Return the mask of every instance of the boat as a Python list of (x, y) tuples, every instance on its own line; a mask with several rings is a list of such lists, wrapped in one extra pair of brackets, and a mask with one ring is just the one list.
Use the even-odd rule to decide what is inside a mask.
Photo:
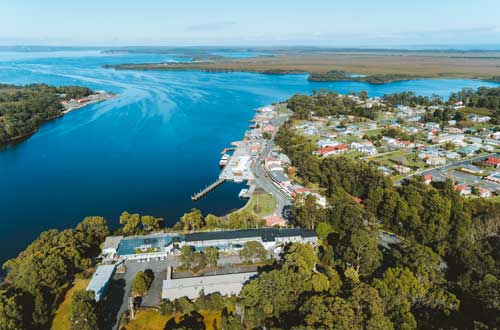
[(226, 166), (228, 164), (230, 157), (226, 152), (221, 158), (219, 162), (219, 165), (222, 167)]
[(238, 197), (244, 199), (248, 198), (247, 195), (247, 194), (249, 190), (247, 189), (243, 189), (239, 192)]

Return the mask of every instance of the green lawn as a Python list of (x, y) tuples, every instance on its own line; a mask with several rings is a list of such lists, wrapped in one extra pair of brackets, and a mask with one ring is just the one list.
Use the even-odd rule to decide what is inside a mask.
[[(136, 318), (128, 323), (125, 327), (126, 330), (164, 330), (167, 323), (172, 317), (172, 315), (166, 316), (161, 314), (155, 310), (150, 309), (146, 310), (141, 310), (136, 314)], [(221, 312), (211, 312), (203, 310), (198, 311), (204, 318), (206, 330), (214, 330), (213, 325), (214, 319), (218, 327), (220, 323)], [(176, 317), (176, 322), (180, 321), (180, 317)]]
[(67, 292), (63, 301), (57, 310), (54, 318), (52, 323), (51, 330), (66, 330), (70, 329), (71, 302), (74, 292), (82, 290), (86, 288), (90, 280), (88, 279), (75, 279), (72, 287)]
[(459, 110), (461, 112), (465, 114), (474, 114), (482, 116), (489, 116), (492, 114), (492, 110), (485, 108), (470, 107), (466, 107)]
[[(271, 214), (275, 210), (276, 206), (276, 201), (274, 197), (270, 194), (254, 194), (249, 201), (243, 210), (245, 211), (249, 211), (255, 214), (260, 217)], [(258, 205), (260, 209), (259, 212), (255, 212), (255, 205)]]

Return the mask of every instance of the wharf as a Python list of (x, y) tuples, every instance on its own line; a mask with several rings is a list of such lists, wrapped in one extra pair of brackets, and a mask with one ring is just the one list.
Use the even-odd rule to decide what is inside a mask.
[(218, 180), (211, 184), (207, 186), (203, 189), (197, 193), (191, 196), (192, 201), (196, 201), (200, 199), (210, 192), (215, 189), (223, 183), (224, 183), (225, 179), (218, 179)]

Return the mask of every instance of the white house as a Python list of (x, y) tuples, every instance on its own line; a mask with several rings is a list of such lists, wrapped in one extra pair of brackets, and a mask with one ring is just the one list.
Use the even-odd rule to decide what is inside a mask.
[(443, 157), (436, 156), (432, 156), (426, 159), (426, 164), (429, 165), (434, 166), (441, 165), (445, 165), (446, 163), (446, 159)]

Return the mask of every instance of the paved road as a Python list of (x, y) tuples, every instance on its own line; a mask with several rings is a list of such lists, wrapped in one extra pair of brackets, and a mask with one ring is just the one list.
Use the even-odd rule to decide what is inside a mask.
[(125, 280), (124, 293), (122, 303), (119, 310), (117, 314), (117, 321), (112, 329), (117, 330), (119, 321), (121, 316), (128, 308), (128, 298), (130, 294), (131, 286), (133, 280), (137, 272), (146, 270), (147, 269), (151, 269), (155, 275), (155, 279), (156, 284), (161, 283), (156, 281), (163, 281), (159, 279), (169, 266), (177, 266), (177, 258), (172, 256), (163, 261), (140, 262), (133, 260), (129, 260), (125, 262), (126, 271), (125, 274), (116, 274), (114, 279), (121, 279)]
[[(276, 214), (283, 216), (284, 212), (284, 209), (292, 204), (292, 199), (285, 193), (281, 189), (277, 187), (267, 173), (263, 166), (263, 161), (270, 156), (271, 151), (275, 145), (274, 141), (276, 133), (274, 133), (272, 139), (267, 141), (265, 146), (262, 151), (260, 155), (254, 162), (254, 164), (251, 169), (254, 175), (256, 185), (261, 188), (272, 194), (275, 198), (277, 203)], [(272, 121), (271, 124), (276, 127), (279, 127), (285, 123), (288, 117), (282, 117), (280, 116)]]
[(497, 153), (492, 153), (483, 155), (463, 160), (431, 169), (417, 171), (414, 173), (406, 177), (401, 179), (394, 182), (395, 185), (398, 185), (402, 183), (402, 181), (413, 176), (418, 175), (423, 175), (430, 174), (437, 175), (448, 171), (452, 169), (460, 167), (478, 160), (484, 159), (491, 156), (497, 156)]

